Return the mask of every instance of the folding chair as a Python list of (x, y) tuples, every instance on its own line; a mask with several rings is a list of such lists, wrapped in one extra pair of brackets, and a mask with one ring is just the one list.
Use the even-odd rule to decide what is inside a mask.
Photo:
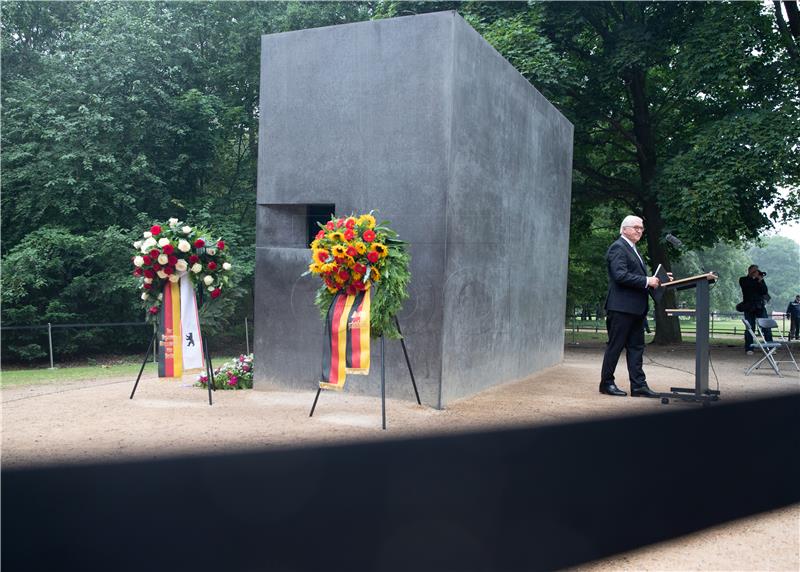
[(742, 318), (742, 321), (753, 340), (753, 344), (759, 348), (764, 355), (754, 363), (745, 371), (745, 376), (750, 375), (754, 370), (759, 369), (765, 361), (771, 366), (774, 371), (779, 377), (783, 377), (774, 357), (775, 352), (783, 345), (779, 342), (767, 342), (758, 328), (758, 333), (754, 332), (750, 324), (746, 319)]
[(772, 331), (773, 343), (778, 343), (780, 348), (785, 349), (789, 359), (779, 360), (773, 358), (776, 364), (785, 363), (789, 363), (793, 364), (796, 370), (800, 372), (800, 369), (791, 349), (792, 342), (784, 337), (776, 321), (772, 318), (757, 318), (757, 323), (760, 330), (768, 329)]

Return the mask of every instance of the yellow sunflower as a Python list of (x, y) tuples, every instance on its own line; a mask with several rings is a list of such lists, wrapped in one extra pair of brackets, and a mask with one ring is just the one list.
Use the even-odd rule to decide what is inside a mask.
[(331, 251), (334, 257), (339, 258), (343, 257), (344, 256), (346, 251), (346, 247), (343, 245), (336, 245), (331, 248)]
[(316, 239), (310, 243), (310, 247), (312, 250), (316, 250), (319, 247), (320, 241)]
[(324, 266), (320, 263), (315, 261), (309, 265), (309, 269), (312, 273), (317, 274), (318, 274), (323, 271), (322, 270), (322, 266)]
[(343, 242), (345, 241), (344, 235), (341, 231), (337, 231), (335, 232), (330, 234), (330, 239), (333, 240)]
[(358, 253), (358, 254), (363, 255), (366, 251), (367, 250), (366, 246), (363, 242), (359, 241), (353, 244), (356, 249)]
[(358, 224), (361, 225), (366, 223), (369, 229), (374, 228), (376, 221), (372, 215), (368, 214), (365, 214), (360, 216), (358, 220)]
[(371, 250), (375, 251), (376, 252), (382, 257), (386, 257), (388, 254), (388, 249), (384, 244), (375, 242), (371, 246)]
[(327, 290), (331, 293), (334, 294), (339, 290), (336, 288), (332, 288), (334, 287), (327, 286)]
[(321, 271), (326, 273), (328, 272), (332, 272), (336, 267), (336, 263), (332, 262), (328, 262), (330, 263), (323, 264), (321, 268)]
[(380, 272), (374, 267), (372, 267), (370, 273), (371, 278), (374, 282), (378, 282), (380, 279)]

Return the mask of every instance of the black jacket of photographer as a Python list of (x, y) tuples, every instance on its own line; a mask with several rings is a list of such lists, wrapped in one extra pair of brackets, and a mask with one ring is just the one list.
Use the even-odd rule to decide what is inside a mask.
[(758, 312), (765, 307), (768, 296), (768, 288), (764, 280), (758, 280), (748, 276), (744, 276), (739, 278), (739, 284), (742, 291), (743, 299), (742, 307), (744, 312)]

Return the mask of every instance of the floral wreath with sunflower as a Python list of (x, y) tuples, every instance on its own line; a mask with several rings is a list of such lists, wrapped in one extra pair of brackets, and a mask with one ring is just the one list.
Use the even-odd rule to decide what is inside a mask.
[(389, 226), (388, 221), (377, 224), (372, 210), (367, 214), (333, 217), (325, 224), (318, 223), (321, 228), (310, 245), (312, 253), (312, 261), (304, 275), (311, 274), (319, 276), (323, 281), (316, 294), (315, 302), (324, 320), (335, 295), (341, 293), (351, 295), (375, 287), (371, 309), (370, 330), (373, 337), (384, 336), (397, 339), (401, 337), (394, 322), (394, 317), (401, 308), (404, 300), (408, 297), (407, 287), (410, 279), (408, 246)]

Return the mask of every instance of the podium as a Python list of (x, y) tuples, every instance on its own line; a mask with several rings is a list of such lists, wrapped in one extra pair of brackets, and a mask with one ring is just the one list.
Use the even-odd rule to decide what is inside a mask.
[(711, 402), (719, 399), (719, 391), (709, 389), (709, 326), (710, 304), (709, 287), (719, 278), (713, 271), (663, 283), (662, 288), (674, 288), (675, 290), (696, 289), (696, 307), (694, 311), (690, 310), (666, 309), (667, 316), (688, 315), (694, 314), (696, 319), (695, 381), (694, 389), (672, 387), (669, 393), (661, 394), (663, 403), (668, 403), (670, 398), (687, 401), (701, 402), (705, 406)]

